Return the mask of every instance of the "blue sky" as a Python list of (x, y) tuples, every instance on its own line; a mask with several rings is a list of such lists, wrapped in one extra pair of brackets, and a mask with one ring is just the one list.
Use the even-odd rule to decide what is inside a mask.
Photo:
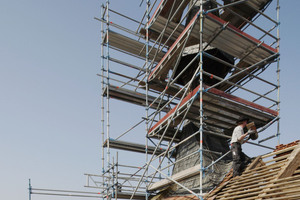
[[(99, 173), (101, 165), (100, 158), (100, 96), (101, 92), (100, 79), (96, 74), (100, 72), (100, 23), (92, 18), (100, 16), (100, 6), (103, 1), (95, 0), (84, 1), (80, 0), (1, 0), (0, 5), (0, 94), (0, 179), (0, 198), (5, 199), (19, 200), (28, 198), (27, 184), (30, 177), (34, 187), (79, 190), (84, 190), (85, 178), (82, 174), (86, 172)], [(298, 128), (300, 90), (299, 83), (300, 66), (298, 61), (300, 44), (299, 38), (300, 32), (297, 20), (300, 2), (295, 0), (287, 0), (282, 2), (281, 9), (281, 106), (281, 142), (286, 143), (299, 139)], [(134, 124), (143, 113), (142, 108), (132, 112), (135, 107), (112, 100), (112, 124), (119, 126), (113, 129), (113, 134), (118, 133)], [(111, 5), (114, 9), (137, 19), (143, 14), (143, 8), (138, 7), (140, 0), (113, 0)], [(247, 146), (245, 151), (253, 154), (260, 153), (259, 149)], [(41, 197), (34, 196), (33, 199), (48, 200), (61, 198), (55, 197)], [(123, 114), (116, 114), (119, 110)]]

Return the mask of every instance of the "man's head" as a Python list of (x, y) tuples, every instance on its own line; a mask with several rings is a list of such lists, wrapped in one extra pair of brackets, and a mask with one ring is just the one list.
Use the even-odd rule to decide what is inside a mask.
[(242, 125), (244, 128), (246, 126), (249, 120), (250, 119), (244, 116), (242, 116), (237, 120), (236, 124), (238, 125)]

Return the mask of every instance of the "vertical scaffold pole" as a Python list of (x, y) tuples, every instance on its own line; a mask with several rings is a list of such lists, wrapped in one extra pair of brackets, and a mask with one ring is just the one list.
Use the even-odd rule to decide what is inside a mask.
[[(101, 63), (101, 92), (102, 90), (101, 99), (101, 127), (102, 145), (101, 143), (102, 149), (102, 159), (101, 157), (102, 163), (102, 175), (103, 173), (102, 181), (102, 185), (103, 189), (105, 186), (105, 182), (104, 184), (105, 178), (104, 180), (105, 164), (104, 145), (103, 146), (105, 139), (104, 133), (105, 131), (105, 119), (104, 121), (105, 116), (104, 103), (105, 105), (104, 96), (104, 91), (105, 87), (104, 80), (104, 64), (105, 66), (104, 59), (104, 39), (105, 35), (104, 28), (104, 24), (105, 23), (101, 22)], [(101, 10), (101, 16), (102, 18), (103, 14), (105, 11), (104, 5), (102, 3)], [(103, 194), (103, 198), (104, 200), (104, 196)]]
[(199, 129), (200, 127), (199, 133), (200, 131), (200, 145), (199, 149), (200, 159), (200, 182), (199, 180), (200, 186), (200, 199), (202, 200), (203, 198), (203, 154), (203, 0), (200, 0), (200, 17), (199, 22), (200, 27), (199, 29), (200, 39), (199, 43), (200, 57), (199, 65), (200, 69), (200, 85), (199, 89), (200, 95), (199, 101), (200, 100), (200, 124)]
[(115, 190), (116, 192), (115, 187), (115, 166), (114, 157), (112, 157), (112, 164), (111, 168), (112, 172), (111, 174), (112, 182), (111, 189), (112, 187), (111, 197), (114, 198), (115, 198)]
[(116, 153), (116, 165), (115, 163), (116, 169), (116, 188), (115, 186), (116, 190), (115, 200), (119, 199), (118, 198), (118, 191), (120, 188), (119, 189), (120, 185), (119, 187), (118, 175), (119, 171), (118, 170), (118, 150)]
[[(149, 25), (150, 15), (149, 10), (150, 4), (150, 0), (147, 0), (146, 3), (146, 11), (147, 15), (146, 20), (146, 60), (145, 58), (146, 66), (146, 105), (145, 107), (146, 111), (146, 126), (145, 149), (145, 154), (146, 158), (145, 159), (146, 163), (148, 163), (148, 128), (149, 130), (148, 123), (149, 107), (148, 96), (149, 88), (148, 84), (149, 68), (149, 29)], [(148, 200), (148, 189), (147, 191), (148, 183), (148, 169), (145, 170), (147, 170), (146, 173), (145, 183), (146, 187), (146, 195), (145, 199)]]
[[(277, 84), (278, 88), (277, 93), (277, 109), (279, 118), (277, 124), (277, 132), (278, 146), (280, 143), (280, 55), (277, 61)], [(280, 2), (281, 1), (277, 0), (277, 4), (276, 8), (277, 14), (277, 50), (279, 53), (280, 47), (280, 13)]]
[[(106, 39), (107, 53), (106, 57), (107, 64), (106, 68), (107, 80), (107, 84), (106, 82), (107, 87), (106, 98), (107, 102), (106, 109), (107, 117), (106, 121), (107, 125), (107, 162), (108, 176), (110, 176), (110, 103), (109, 84), (109, 72), (110, 68), (109, 64), (109, 55), (110, 57), (109, 50), (110, 46), (109, 45), (109, 0), (107, 0), (106, 3)], [(111, 179), (110, 178), (107, 182), (107, 188), (108, 186), (107, 193), (107, 199), (109, 194), (110, 188)]]
[(110, 146), (109, 142), (110, 136), (110, 124), (109, 118), (110, 120), (109, 112), (110, 112), (109, 108), (110, 102), (109, 103), (110, 98), (109, 93), (109, 55), (110, 57), (109, 52), (109, 0), (107, 0), (106, 3), (106, 39), (107, 53), (106, 57), (107, 56), (106, 60), (107, 60), (106, 72), (107, 76), (106, 79), (107, 77), (107, 106), (106, 110), (107, 114), (107, 164), (108, 170), (110, 167)]
[(29, 191), (29, 200), (31, 200), (32, 187), (31, 184), (31, 179), (29, 179), (29, 189), (28, 187)]

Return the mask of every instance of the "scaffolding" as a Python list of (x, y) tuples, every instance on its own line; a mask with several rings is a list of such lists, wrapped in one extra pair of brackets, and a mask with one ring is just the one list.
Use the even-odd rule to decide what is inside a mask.
[[(140, 6), (145, 5), (146, 10), (140, 21), (109, 8), (111, 3), (107, 0), (101, 7), (101, 18), (94, 18), (101, 22), (101, 75), (101, 85), (102, 91), (101, 102), (102, 170), (101, 174), (86, 174), (86, 187), (99, 189), (103, 199), (147, 199), (158, 194), (164, 187), (174, 184), (200, 199), (204, 198), (203, 175), (230, 152), (215, 152), (205, 148), (203, 142), (203, 135), (214, 135), (226, 141), (230, 140), (232, 131), (239, 116), (245, 116), (254, 121), (262, 138), (257, 142), (247, 142), (260, 148), (274, 149), (261, 143), (276, 138), (279, 144), (280, 128), (280, 76), (279, 53), (279, 1), (265, 0), (164, 0), (158, 1), (142, 0)], [(110, 128), (110, 102), (111, 98), (144, 107), (145, 115), (140, 117), (134, 125), (119, 135), (112, 134)], [(184, 158), (176, 160), (176, 148), (196, 135), (200, 138), (199, 149)], [(172, 166), (191, 155), (199, 155), (200, 162), (195, 166), (180, 173), (171, 175)], [(139, 166), (132, 164), (120, 164), (118, 155), (128, 151), (145, 155), (145, 162)], [(187, 121), (195, 123), (199, 129), (184, 139), (180, 137), (183, 127)], [(192, 176), (199, 176), (199, 189), (195, 190), (182, 184), (181, 180)], [(204, 166), (202, 155), (207, 152), (219, 156), (211, 164)], [(145, 138), (145, 144), (122, 140), (127, 134), (140, 134), (134, 137)], [(137, 128), (143, 125), (147, 131), (142, 135)], [(267, 129), (274, 133), (264, 136), (263, 132)], [(265, 76), (275, 71), (276, 76)], [(276, 8), (276, 12), (272, 12), (270, 8)], [(208, 63), (212, 63), (216, 68), (211, 67)], [(119, 24), (114, 19), (121, 19)], [(114, 15), (113, 21), (110, 15)], [(113, 157), (111, 152), (116, 153)]]

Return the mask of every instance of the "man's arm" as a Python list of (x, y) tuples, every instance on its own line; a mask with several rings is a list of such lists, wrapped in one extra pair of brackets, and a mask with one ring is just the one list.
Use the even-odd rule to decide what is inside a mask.
[(238, 139), (239, 141), (243, 141), (245, 137), (250, 133), (248, 132), (244, 133), (246, 134), (241, 135)]
[(249, 139), (249, 138), (245, 140), (244, 140), (246, 136), (247, 136), (255, 132), (254, 130), (250, 129), (249, 130), (249, 131), (242, 135), (239, 139), (239, 141), (242, 141), (242, 143), (246, 143)]

